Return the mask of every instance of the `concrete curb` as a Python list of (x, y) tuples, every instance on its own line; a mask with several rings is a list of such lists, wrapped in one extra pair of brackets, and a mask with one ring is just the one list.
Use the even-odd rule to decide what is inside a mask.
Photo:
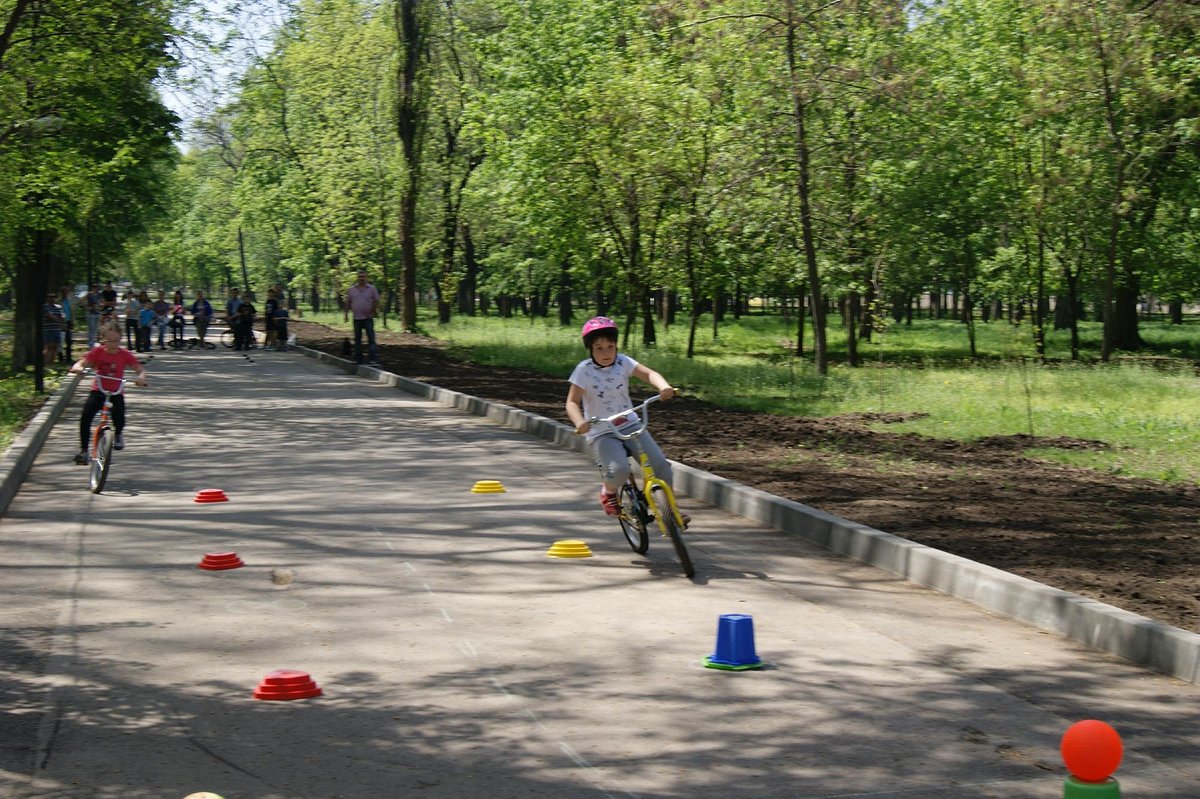
[(27, 475), (52, 428), (69, 402), (82, 375), (73, 375), (68, 377), (46, 401), (20, 434), (15, 437), (12, 443), (0, 458), (0, 517), (5, 513)]
[[(976, 605), (1190, 683), (1200, 681), (1200, 635), (904, 539), (682, 464), (675, 463), (675, 487), (682, 493), (804, 539), (827, 550), (856, 559), (919, 584), (965, 600)], [(294, 346), (301, 353), (354, 374), (475, 415), (484, 417), (571, 450), (584, 452), (583, 441), (568, 426), (522, 410), (410, 379), (302, 346)]]

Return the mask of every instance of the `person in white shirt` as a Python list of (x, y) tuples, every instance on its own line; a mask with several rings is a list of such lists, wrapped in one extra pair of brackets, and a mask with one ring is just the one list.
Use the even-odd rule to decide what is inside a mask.
[(367, 271), (359, 270), (357, 274), (357, 282), (347, 291), (347, 305), (353, 318), (355, 360), (359, 364), (363, 363), (363, 354), (362, 339), (365, 333), (368, 344), (368, 363), (374, 364), (378, 363), (374, 326), (374, 320), (377, 314), (380, 297), (378, 290), (371, 284), (367, 282)]
[[(635, 377), (657, 389), (661, 400), (667, 400), (675, 396), (676, 391), (660, 373), (617, 351), (618, 329), (616, 323), (606, 317), (595, 317), (584, 324), (581, 333), (589, 357), (578, 364), (569, 378), (570, 386), (566, 402), (566, 412), (578, 434), (584, 434), (603, 478), (600, 501), (605, 513), (615, 516), (619, 514), (618, 491), (629, 475), (629, 453), (624, 442), (616, 436), (611, 422), (604, 422), (593, 427), (587, 420), (610, 416), (632, 407), (629, 392), (629, 377)], [(648, 431), (641, 435), (640, 441), (648, 456), (656, 474), (670, 484), (672, 480), (672, 471), (668, 461)], [(636, 424), (640, 421), (635, 412), (626, 417), (626, 424)]]

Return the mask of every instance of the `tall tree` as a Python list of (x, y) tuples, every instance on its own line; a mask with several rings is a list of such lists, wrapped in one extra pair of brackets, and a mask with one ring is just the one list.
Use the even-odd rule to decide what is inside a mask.
[(395, 111), (396, 128), (401, 147), (405, 177), (399, 195), (398, 231), (401, 254), (401, 327), (408, 332), (416, 329), (418, 224), (417, 211), (422, 182), (422, 155), (428, 124), (428, 97), (429, 53), (432, 0), (395, 0), (394, 25), (399, 51), (396, 79), (397, 93)]

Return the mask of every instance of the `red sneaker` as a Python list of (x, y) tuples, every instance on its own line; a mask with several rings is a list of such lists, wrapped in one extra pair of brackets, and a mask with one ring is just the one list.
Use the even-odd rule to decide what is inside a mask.
[(602, 490), (600, 494), (600, 502), (606, 514), (612, 516), (618, 516), (620, 512), (619, 500), (617, 495)]

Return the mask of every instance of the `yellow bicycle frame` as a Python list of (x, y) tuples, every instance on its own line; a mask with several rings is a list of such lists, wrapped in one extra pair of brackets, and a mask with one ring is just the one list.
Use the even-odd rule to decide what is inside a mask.
[(655, 512), (655, 519), (662, 535), (666, 536), (668, 532), (667, 525), (653, 500), (653, 490), (661, 490), (666, 497), (677, 526), (680, 531), (684, 530), (684, 524), (671, 487), (667, 482), (657, 476), (650, 463), (649, 456), (639, 442), (636, 446), (637, 452), (637, 460), (642, 470), (643, 476), (643, 483), (642, 490), (648, 504)]

